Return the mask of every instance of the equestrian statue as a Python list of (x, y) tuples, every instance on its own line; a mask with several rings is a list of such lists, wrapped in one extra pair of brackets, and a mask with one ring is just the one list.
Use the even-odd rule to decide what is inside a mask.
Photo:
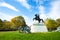
[(40, 23), (41, 21), (44, 22), (43, 19), (40, 19), (39, 14), (35, 14), (35, 18), (33, 18), (33, 21), (36, 20)]

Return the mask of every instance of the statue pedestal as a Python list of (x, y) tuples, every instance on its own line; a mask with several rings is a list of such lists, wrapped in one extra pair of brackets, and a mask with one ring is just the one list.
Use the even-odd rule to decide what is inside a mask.
[(48, 31), (45, 25), (43, 24), (45, 23), (33, 23), (33, 25), (31, 27), (31, 31), (32, 33), (37, 32), (48, 32)]

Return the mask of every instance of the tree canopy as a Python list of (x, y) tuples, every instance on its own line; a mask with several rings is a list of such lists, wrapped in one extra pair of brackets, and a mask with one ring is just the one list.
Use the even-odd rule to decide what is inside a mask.
[(13, 22), (17, 27), (26, 25), (26, 23), (23, 17), (22, 16), (18, 16), (11, 19), (12, 24)]
[(0, 18), (0, 28), (2, 28), (3, 24), (2, 20)]
[(56, 22), (58, 23), (58, 26), (60, 26), (60, 18), (59, 18), (57, 20), (56, 18)]
[(51, 19), (47, 19), (45, 22), (46, 27), (51, 30), (52, 29), (57, 28), (58, 25), (55, 20)]
[(13, 18), (12, 17), (11, 21), (4, 20), (3, 22), (0, 18), (0, 30), (15, 30), (19, 28), (17, 27), (20, 27), (21, 25), (21, 27), (26, 25), (25, 19), (21, 16), (17, 16)]

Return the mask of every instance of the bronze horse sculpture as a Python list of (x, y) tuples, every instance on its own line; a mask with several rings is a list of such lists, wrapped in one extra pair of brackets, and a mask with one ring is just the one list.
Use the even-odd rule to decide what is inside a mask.
[(39, 24), (41, 21), (44, 22), (42, 18), (41, 20), (38, 14), (35, 14), (35, 18), (33, 18), (33, 22), (34, 20), (38, 20)]

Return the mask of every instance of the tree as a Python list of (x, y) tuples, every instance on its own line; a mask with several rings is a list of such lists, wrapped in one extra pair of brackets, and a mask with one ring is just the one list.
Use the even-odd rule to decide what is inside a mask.
[(3, 23), (1, 19), (0, 20), (0, 31), (3, 25)]
[(17, 28), (21, 26), (27, 25), (26, 24), (24, 18), (22, 16), (18, 16), (13, 18), (12, 17), (11, 22), (15, 24)]
[(57, 28), (58, 25), (55, 20), (51, 19), (47, 19), (45, 22), (45, 24), (49, 30), (53, 30)]
[(4, 21), (3, 24), (3, 30), (10, 30), (11, 25), (12, 25), (10, 21)]
[(60, 18), (59, 18), (57, 20), (56, 18), (56, 22), (58, 23), (58, 26), (60, 26)]
[(0, 27), (2, 27), (2, 20), (0, 18)]
[(11, 21), (4, 20), (3, 23), (3, 28), (2, 26), (1, 30), (5, 31), (8, 30), (6, 31), (11, 30), (18, 30), (14, 27), (16, 27), (14, 23), (10, 22)]

